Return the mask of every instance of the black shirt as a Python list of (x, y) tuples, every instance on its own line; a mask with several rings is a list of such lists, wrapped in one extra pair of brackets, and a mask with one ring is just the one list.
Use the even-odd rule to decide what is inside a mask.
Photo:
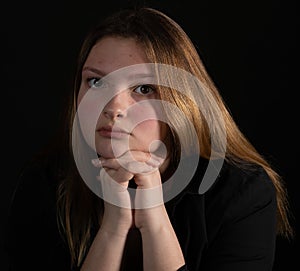
[[(258, 166), (246, 170), (225, 162), (219, 175), (213, 186), (205, 194), (199, 194), (198, 189), (207, 163), (201, 159), (200, 164), (193, 178), (186, 188), (171, 200), (165, 203), (166, 208), (184, 254), (186, 265), (182, 270), (197, 271), (265, 271), (272, 270), (274, 258), (276, 234), (276, 194), (273, 184), (264, 170)], [(57, 183), (52, 176), (51, 168), (40, 166), (33, 166), (25, 169), (21, 175), (12, 200), (6, 236), (6, 247), (9, 257), (10, 271), (28, 270), (59, 271), (70, 271), (70, 256), (67, 246), (61, 237), (57, 226), (56, 209), (56, 195)], [(128, 268), (131, 263), (141, 267), (142, 258), (142, 252), (132, 254), (130, 249), (126, 249), (124, 255), (124, 270), (139, 270), (137, 267)], [(141, 236), (137, 230), (131, 230), (125, 247), (141, 247)]]

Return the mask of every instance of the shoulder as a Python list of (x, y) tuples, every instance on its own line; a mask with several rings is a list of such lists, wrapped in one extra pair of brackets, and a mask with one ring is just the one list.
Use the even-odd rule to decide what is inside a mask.
[(203, 195), (206, 199), (223, 200), (231, 200), (239, 198), (246, 200), (250, 198), (253, 200), (260, 198), (265, 199), (270, 199), (275, 197), (276, 193), (273, 182), (263, 167), (257, 164), (250, 164), (242, 163), (238, 164), (225, 160), (220, 163), (219, 160), (215, 162), (214, 161), (210, 161), (201, 157), (193, 177), (182, 194), (203, 194), (199, 192), (199, 188), (204, 179), (210, 178), (209, 183), (212, 184)]
[[(199, 194), (198, 190), (206, 170), (207, 163), (203, 162), (198, 168), (188, 188), (177, 201), (175, 210), (175, 228), (182, 246), (193, 248), (186, 251), (189, 266), (200, 266), (201, 261), (209, 266), (218, 266), (218, 270), (229, 266), (233, 269), (243, 270), (255, 263), (265, 266), (269, 264), (272, 260), (276, 223), (276, 191), (272, 181), (264, 169), (257, 165), (246, 166), (233, 164), (224, 161), (223, 165), (212, 186), (203, 194)], [(256, 261), (257, 257), (261, 257), (263, 264)], [(196, 264), (195, 259), (199, 259)], [(201, 253), (205, 250), (205, 254)], [(204, 255), (208, 256), (204, 259)]]
[(274, 185), (271, 179), (267, 173), (264, 168), (258, 165), (238, 165), (225, 162), (216, 182), (209, 193), (214, 194), (218, 193), (221, 196), (225, 198), (229, 198), (233, 201), (238, 200), (244, 202), (251, 201), (254, 205), (256, 201), (257, 202), (265, 201), (267, 202), (275, 198), (276, 193)]
[[(32, 238), (32, 243), (35, 238), (40, 238), (46, 230), (51, 236), (50, 232), (57, 232), (56, 225), (56, 202), (57, 198), (56, 194), (57, 188), (57, 181), (54, 177), (55, 175), (51, 166), (41, 159), (35, 162), (30, 161), (26, 164), (19, 173), (19, 176), (13, 194), (11, 198), (8, 212), (7, 231), (9, 246), (19, 244), (20, 240), (29, 241), (25, 238)], [(25, 231), (26, 235), (22, 236)]]
[[(238, 165), (225, 160), (220, 169), (216, 174), (211, 174), (208, 172), (208, 164), (212, 162), (205, 159), (201, 158), (194, 175), (187, 186), (176, 198), (176, 202), (178, 203), (188, 199), (194, 201), (205, 201), (205, 207), (217, 209), (218, 208), (223, 211), (230, 206), (243, 207), (250, 206), (254, 208), (257, 205), (261, 205), (266, 204), (271, 201), (276, 201), (276, 191), (273, 182), (263, 167), (256, 165), (242, 164)], [(211, 186), (204, 194), (199, 193), (199, 188), (203, 180), (205, 175), (214, 179), (210, 180)]]
[(43, 211), (43, 209), (51, 207), (55, 204), (55, 200), (57, 187), (57, 177), (55, 174), (55, 168), (53, 168), (53, 164), (49, 164), (47, 160), (41, 159), (31, 161), (24, 165), (22, 169), (20, 170), (11, 200), (10, 205), (10, 211), (11, 215), (18, 215), (22, 216), (22, 213), (28, 217), (31, 213), (37, 215), (38, 213)]
[(215, 183), (205, 195), (205, 200), (208, 217), (212, 214), (218, 214), (220, 223), (224, 223), (238, 221), (259, 211), (267, 208), (274, 216), (276, 212), (276, 189), (271, 179), (263, 167), (256, 165), (237, 165), (225, 162), (223, 167)]
[[(66, 245), (59, 231), (57, 220), (57, 198), (56, 194), (57, 188), (57, 180), (56, 167), (53, 167), (53, 163), (48, 163), (47, 160), (40, 159), (35, 162), (30, 162), (21, 170), (10, 205), (6, 226), (5, 243), (5, 248), (8, 258), (10, 266), (13, 268), (29, 267), (37, 271), (42, 266), (49, 270), (70, 270), (68, 266), (69, 262), (69, 253)], [(32, 255), (36, 256), (33, 262)]]
[(184, 203), (184, 209), (194, 210), (196, 205), (202, 206), (203, 210), (205, 210), (205, 214), (207, 221), (212, 220), (214, 224), (222, 224), (228, 221), (237, 220), (267, 206), (269, 206), (273, 213), (276, 213), (276, 190), (273, 182), (263, 167), (256, 165), (238, 165), (224, 161), (220, 171), (212, 182), (214, 184), (203, 194), (199, 194), (199, 188), (207, 169), (208, 161), (200, 160), (201, 163), (195, 173), (193, 178), (186, 189), (177, 198), (175, 205), (180, 205)]

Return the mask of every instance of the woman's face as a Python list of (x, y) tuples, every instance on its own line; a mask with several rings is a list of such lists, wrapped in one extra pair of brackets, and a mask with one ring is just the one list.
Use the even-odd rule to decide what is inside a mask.
[[(105, 104), (100, 106), (103, 109), (99, 115), (95, 129), (95, 145), (97, 153), (101, 156), (108, 158), (118, 157), (130, 150), (147, 152), (155, 150), (158, 146), (158, 140), (164, 141), (167, 133), (166, 125), (159, 121), (159, 117), (155, 117), (156, 111), (155, 106), (151, 106), (151, 101), (159, 99), (159, 95), (154, 87), (141, 83), (137, 80), (134, 85), (123, 89), (114, 96), (113, 89), (108, 89), (111, 93), (112, 98)], [(82, 79), (77, 102), (79, 105), (87, 91), (101, 83), (99, 80), (109, 74), (121, 68), (136, 64), (147, 63), (147, 59), (142, 49), (133, 39), (129, 39), (118, 37), (106, 37), (97, 42), (90, 52), (83, 67), (82, 74)], [(87, 106), (86, 111), (91, 110)]]

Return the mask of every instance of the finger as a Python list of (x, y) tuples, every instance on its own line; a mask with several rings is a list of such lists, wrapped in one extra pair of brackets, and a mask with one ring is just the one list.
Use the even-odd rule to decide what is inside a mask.
[(142, 162), (137, 162), (135, 161), (128, 164), (126, 169), (130, 172), (135, 175), (140, 174), (147, 174), (151, 173), (159, 168), (156, 168), (158, 167), (151, 165), (146, 164), (148, 163)]
[(106, 168), (118, 170), (120, 168), (120, 164), (117, 158), (112, 158), (106, 159), (101, 157), (100, 160), (100, 162), (101, 166)]
[(138, 151), (133, 150), (128, 152), (118, 159), (122, 167), (126, 169), (128, 171), (134, 174), (146, 174), (151, 173), (159, 168), (160, 164), (161, 165), (163, 161), (164, 160), (159, 157), (154, 156), (152, 157), (150, 153), (146, 152)]
[(99, 158), (95, 158), (97, 159), (92, 159), (91, 162), (94, 166), (98, 168), (102, 167), (101, 164), (101, 160), (100, 162)]
[(133, 150), (134, 151), (128, 151), (119, 157), (115, 158), (106, 159), (102, 157), (100, 158), (99, 162), (96, 161), (95, 163), (98, 163), (103, 167), (107, 169), (112, 169), (118, 172), (111, 172), (109, 175), (116, 179), (117, 182), (124, 182), (123, 178), (126, 179), (133, 174), (147, 174), (151, 173), (159, 168), (159, 166), (163, 163), (164, 159), (148, 152), (145, 152)]
[(150, 165), (152, 165), (152, 166), (157, 168), (161, 166), (165, 160), (165, 158), (163, 158), (151, 153), (151, 157), (150, 158), (146, 163)]
[(120, 184), (124, 186), (128, 187), (129, 180), (133, 178), (134, 174), (125, 169), (121, 167), (117, 170), (109, 169), (107, 169), (107, 173), (110, 175), (111, 179)]
[(157, 154), (150, 152), (146, 152), (135, 150), (130, 150), (123, 156), (130, 158), (130, 157), (132, 158), (127, 160), (134, 160), (140, 162), (144, 162), (148, 164), (148, 165), (152, 165), (154, 167), (158, 167), (164, 162), (165, 158), (165, 157), (160, 156)]
[[(137, 163), (143, 163), (149, 160), (151, 157), (150, 153), (145, 153), (140, 151), (136, 151), (130, 152), (132, 151), (127, 151), (127, 152), (121, 155), (120, 157), (107, 159), (100, 157), (100, 162), (101, 166), (106, 168), (118, 170), (122, 168), (129, 171), (133, 170), (135, 168), (131, 166), (135, 164), (140, 168), (143, 164), (138, 165)], [(159, 164), (155, 161), (150, 159), (149, 164), (149, 165), (156, 166)], [(131, 168), (130, 170), (128, 169)]]
[(127, 162), (127, 163), (135, 161), (141, 162), (145, 162), (149, 160), (151, 158), (151, 154), (149, 152), (145, 152), (137, 150), (130, 150), (126, 152), (122, 155), (122, 156), (118, 158), (121, 162)]

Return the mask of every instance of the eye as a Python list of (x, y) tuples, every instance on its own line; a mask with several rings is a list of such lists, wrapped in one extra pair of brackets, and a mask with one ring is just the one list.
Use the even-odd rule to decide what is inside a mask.
[(137, 87), (133, 90), (139, 94), (143, 95), (147, 95), (152, 94), (155, 90), (154, 88), (148, 85), (141, 85)]
[(101, 78), (89, 78), (88, 77), (87, 82), (89, 86), (89, 87), (94, 88), (99, 88), (103, 86), (103, 81), (101, 81)]

